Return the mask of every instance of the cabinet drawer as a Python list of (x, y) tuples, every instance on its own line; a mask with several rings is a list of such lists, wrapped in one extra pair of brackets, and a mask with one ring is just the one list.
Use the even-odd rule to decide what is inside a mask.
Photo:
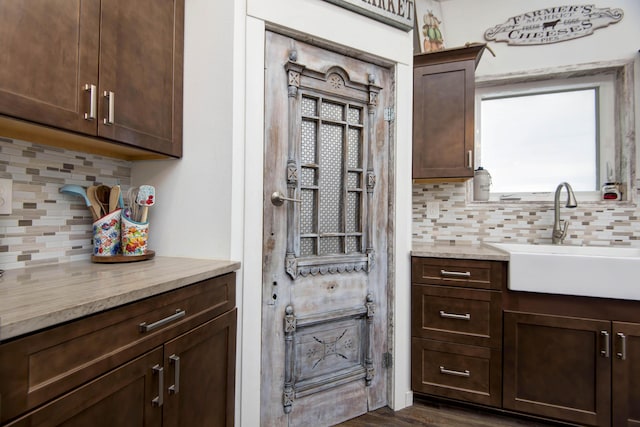
[(494, 406), (501, 406), (501, 354), (499, 350), (482, 347), (470, 346), (416, 338), (412, 338), (412, 388), (414, 392), (429, 394), (476, 403)]
[(447, 286), (417, 285), (413, 284), (412, 289), (412, 336), (497, 348), (501, 348), (502, 334), (501, 292), (472, 289), (452, 288)]
[(430, 284), (501, 290), (503, 281), (505, 264), (499, 261), (486, 261), (457, 259), (412, 257), (412, 283), (417, 283)]
[(2, 400), (0, 424), (100, 375), (229, 310), (235, 306), (235, 273), (230, 273), (97, 314), (2, 344), (0, 348), (0, 393)]

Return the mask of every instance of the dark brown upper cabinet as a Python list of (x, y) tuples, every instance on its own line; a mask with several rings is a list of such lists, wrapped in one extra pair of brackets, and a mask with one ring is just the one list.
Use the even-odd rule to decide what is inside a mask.
[(428, 179), (469, 178), (473, 177), (475, 71), (486, 44), (473, 44), (467, 47), (451, 49), (430, 53), (414, 55), (413, 100), (413, 164), (412, 171), (413, 179)]
[(3, 2), (0, 6), (0, 36), (3, 54), (0, 59), (0, 135), (63, 146), (67, 148), (125, 158), (182, 157), (182, 120), (184, 0), (145, 0), (132, 2), (123, 0), (48, 0), (32, 2)]

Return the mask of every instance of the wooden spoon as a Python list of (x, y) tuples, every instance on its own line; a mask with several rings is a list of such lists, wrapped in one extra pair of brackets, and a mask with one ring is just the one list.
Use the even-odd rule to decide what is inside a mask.
[(121, 189), (119, 185), (114, 185), (111, 189), (109, 197), (109, 212), (113, 212), (114, 211), (118, 208), (119, 200), (121, 192)]
[(111, 188), (106, 185), (99, 185), (96, 189), (96, 196), (100, 207), (102, 211), (103, 216), (112, 211), (108, 211), (109, 207), (110, 198), (110, 194)]
[(96, 194), (96, 186), (89, 186), (87, 189), (87, 197), (90, 202), (90, 207), (94, 221), (98, 219), (102, 216), (100, 210), (99, 203)]

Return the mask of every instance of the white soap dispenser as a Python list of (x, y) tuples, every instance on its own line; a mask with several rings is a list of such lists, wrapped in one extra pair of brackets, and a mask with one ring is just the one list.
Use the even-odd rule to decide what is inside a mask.
[(473, 187), (474, 201), (488, 201), (490, 196), (491, 177), (488, 171), (482, 167), (478, 167), (474, 172)]

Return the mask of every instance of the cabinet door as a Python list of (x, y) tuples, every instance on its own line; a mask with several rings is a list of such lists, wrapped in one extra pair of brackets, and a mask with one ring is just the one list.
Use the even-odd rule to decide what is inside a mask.
[(473, 177), (474, 107), (475, 85), (474, 79), (475, 64), (473, 60), (414, 67), (413, 124), (413, 179), (430, 178)]
[(234, 423), (235, 374), (236, 311), (235, 309), (200, 326), (166, 344), (164, 354), (167, 371), (167, 397), (165, 401), (163, 427), (182, 426), (186, 427), (197, 426), (216, 427), (221, 426), (232, 427)]
[(610, 426), (611, 408), (611, 385), (610, 322), (606, 321), (515, 312), (504, 312), (504, 331), (503, 404), (504, 408), (587, 425)]
[(152, 402), (154, 398), (158, 397), (161, 390), (163, 373), (153, 366), (161, 367), (162, 361), (162, 349), (158, 348), (47, 404), (8, 424), (7, 427), (33, 427), (37, 426), (84, 427), (88, 426), (97, 427), (149, 427), (162, 425), (162, 409)]
[(613, 378), (612, 382), (613, 398), (613, 426), (640, 426), (640, 324), (613, 322)]
[(84, 90), (85, 84), (98, 85), (98, 59), (100, 0), (34, 0), (29, 2), (17, 1), (4, 1), (0, 3), (0, 98), (0, 114), (83, 133), (96, 135), (96, 120), (85, 120), (85, 114), (90, 112), (90, 92)]
[[(103, 0), (100, 33), (100, 92), (98, 135), (107, 138), (146, 149), (174, 156), (182, 156), (182, 87), (184, 0)], [(104, 97), (105, 91), (110, 97)], [(112, 106), (110, 115), (110, 102)]]

